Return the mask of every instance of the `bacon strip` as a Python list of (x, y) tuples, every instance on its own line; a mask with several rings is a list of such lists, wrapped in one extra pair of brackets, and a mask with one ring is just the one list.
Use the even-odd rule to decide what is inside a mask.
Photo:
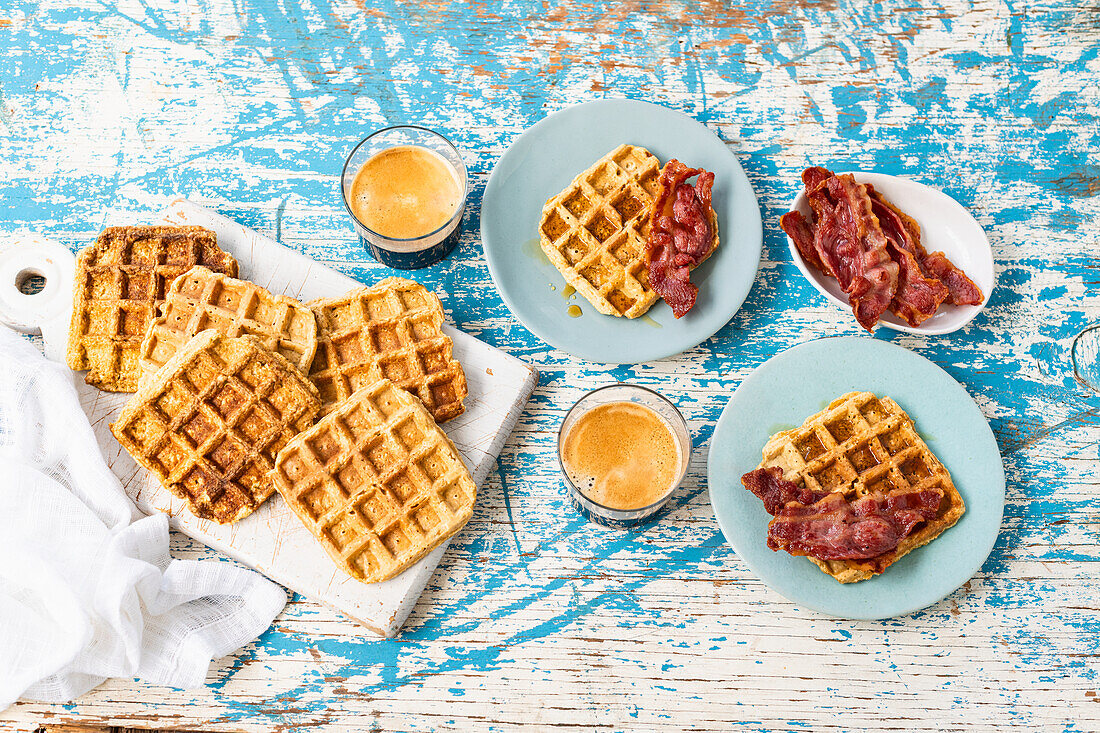
[(809, 221), (799, 212), (789, 212), (782, 217), (779, 224), (791, 238), (801, 255), (810, 265), (835, 278), (847, 295), (857, 319), (864, 328), (871, 331), (887, 308), (911, 325), (916, 326), (934, 315), (942, 303), (957, 305), (980, 304), (983, 299), (982, 291), (941, 252), (927, 253), (920, 241), (920, 225), (889, 202), (869, 184), (859, 184), (848, 174), (837, 176), (825, 168), (813, 167), (804, 170), (802, 176), (813, 221)]
[(922, 269), (945, 284), (949, 292), (948, 301), (954, 305), (978, 305), (983, 301), (984, 296), (980, 288), (961, 270), (950, 261), (943, 252), (938, 251), (930, 254), (925, 254), (921, 261)]
[[(660, 188), (652, 211), (650, 237), (646, 245), (649, 284), (671, 307), (676, 318), (682, 317), (694, 306), (699, 289), (690, 281), (690, 271), (708, 257), (713, 250), (714, 234), (710, 221), (711, 197), (714, 174), (701, 169), (690, 168), (673, 158), (664, 166), (659, 181)], [(698, 175), (695, 186), (688, 184), (687, 180)]]
[(888, 307), (897, 289), (899, 267), (890, 257), (887, 251), (887, 241), (877, 220), (871, 212), (871, 202), (865, 188), (849, 174), (830, 178), (826, 183), (829, 193), (838, 202), (833, 212), (846, 236), (837, 248), (838, 257), (852, 268), (852, 279), (847, 292), (857, 320), (867, 331), (873, 331), (875, 324)]
[(948, 288), (937, 279), (925, 276), (916, 256), (918, 249), (923, 250), (913, 238), (910, 229), (895, 210), (884, 203), (872, 187), (868, 186), (872, 202), (872, 211), (878, 219), (888, 242), (888, 250), (892, 258), (899, 266), (899, 280), (897, 292), (889, 309), (912, 326), (916, 326), (935, 314), (939, 306), (949, 295)]
[(774, 550), (783, 549), (796, 556), (810, 556), (822, 560), (864, 560), (874, 558), (891, 551), (922, 522), (934, 518), (944, 495), (940, 489), (915, 490), (909, 489), (896, 489), (884, 494), (871, 494), (850, 502), (839, 492), (831, 493), (811, 505), (789, 502), (768, 525), (768, 546)]
[[(830, 197), (826, 184), (832, 173), (826, 169), (818, 167), (811, 167), (803, 171), (802, 178), (812, 213), (812, 223), (808, 224), (812, 240), (810, 246), (814, 253), (811, 263), (816, 263), (822, 271), (838, 280), (846, 292), (851, 285), (853, 274), (850, 268), (839, 257), (837, 251), (842, 242), (844, 235), (835, 216), (836, 203)], [(781, 225), (789, 235), (791, 231), (784, 225), (784, 220), (791, 214), (798, 214), (803, 224), (807, 222), (798, 212), (791, 212), (781, 219)], [(798, 220), (786, 219), (792, 225), (797, 224)]]
[(836, 279), (848, 296), (858, 321), (870, 331), (892, 301), (898, 286), (899, 265), (889, 256), (887, 239), (871, 211), (871, 202), (866, 189), (849, 175), (837, 177), (823, 167), (807, 168), (802, 176), (813, 217), (811, 226), (799, 212), (790, 212), (781, 218), (780, 224), (809, 263)]
[(811, 225), (800, 212), (792, 211), (782, 216), (780, 220), (780, 226), (792, 239), (803, 258), (818, 270), (825, 271), (825, 267), (821, 261), (814, 244), (814, 232)]
[(774, 550), (783, 549), (796, 556), (809, 556), (822, 560), (865, 560), (878, 557), (895, 549), (903, 538), (909, 535), (922, 523), (935, 517), (943, 498), (942, 489), (915, 490), (910, 488), (873, 493), (851, 501), (841, 492), (817, 492), (784, 479), (782, 469), (774, 467), (756, 469), (743, 475), (741, 481), (745, 487), (764, 502), (765, 510), (774, 517), (768, 528), (768, 546)]
[(790, 501), (806, 504), (812, 504), (827, 494), (817, 493), (805, 486), (801, 487), (794, 483), (783, 478), (783, 470), (778, 467), (757, 468), (743, 475), (741, 481), (745, 488), (762, 500), (766, 511), (774, 516)]
[(876, 206), (874, 210), (886, 230), (887, 226), (883, 218), (883, 214), (900, 222), (904, 233), (911, 245), (911, 251), (918, 262), (922, 273), (928, 279), (941, 281), (949, 292), (944, 302), (954, 305), (979, 305), (984, 298), (982, 291), (965, 273), (951, 262), (943, 252), (928, 253), (921, 242), (920, 227), (912, 218), (902, 212), (868, 184), (868, 192)]
[(828, 169), (821, 167), (809, 167), (804, 170), (801, 177), (805, 188), (809, 191), (823, 185), (829, 178), (833, 177), (833, 173)]
[(813, 213), (814, 225), (812, 246), (823, 271), (838, 280), (845, 293), (850, 289), (854, 278), (853, 268), (840, 255), (841, 248), (847, 236), (837, 218), (834, 205), (824, 184), (808, 191), (808, 196)]

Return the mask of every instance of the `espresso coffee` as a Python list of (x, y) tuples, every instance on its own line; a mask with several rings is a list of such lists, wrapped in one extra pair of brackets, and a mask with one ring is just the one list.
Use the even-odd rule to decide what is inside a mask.
[(587, 497), (601, 505), (618, 510), (640, 509), (660, 501), (674, 488), (681, 471), (681, 455), (671, 428), (655, 411), (642, 405), (630, 402), (613, 402), (596, 407), (583, 414), (571, 427), (562, 444), (562, 458), (563, 466), (571, 481)]
[(363, 225), (381, 236), (392, 239), (415, 239), (428, 235), (444, 226), (454, 215), (462, 203), (462, 187), (454, 169), (441, 155), (430, 149), (413, 145), (402, 145), (385, 149), (371, 156), (356, 173), (348, 199), (351, 210)]

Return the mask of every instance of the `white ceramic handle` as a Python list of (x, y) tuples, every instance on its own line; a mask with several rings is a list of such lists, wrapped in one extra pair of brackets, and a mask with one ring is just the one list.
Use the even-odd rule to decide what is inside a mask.
[[(72, 283), (76, 261), (72, 253), (61, 244), (32, 233), (0, 234), (0, 322), (24, 333), (42, 333), (46, 357), (64, 362), (72, 301)], [(42, 290), (32, 294), (21, 292), (20, 287), (28, 277), (34, 275), (44, 278)]]

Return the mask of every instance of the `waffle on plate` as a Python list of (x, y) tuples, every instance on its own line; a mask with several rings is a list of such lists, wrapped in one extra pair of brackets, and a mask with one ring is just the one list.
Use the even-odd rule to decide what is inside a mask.
[[(880, 573), (909, 552), (924, 545), (955, 524), (965, 511), (965, 505), (949, 474), (916, 431), (912, 419), (889, 397), (878, 398), (871, 392), (851, 392), (832, 402), (827, 408), (807, 418), (801, 427), (774, 434), (764, 446), (762, 463), (741, 479), (748, 489), (762, 498), (773, 517), (769, 525), (769, 546), (805, 556), (842, 583), (861, 581)], [(883, 523), (892, 522), (894, 534), (900, 535), (893, 547), (872, 557), (838, 558), (843, 552), (833, 545), (874, 547), (876, 541), (882, 541)], [(834, 557), (814, 557), (812, 546), (818, 547), (818, 554)], [(872, 519), (857, 530), (859, 519)]]
[(101, 233), (96, 242), (78, 254), (74, 279), (74, 301), (66, 359), (68, 366), (75, 370), (88, 370), (85, 381), (106, 391), (135, 392), (141, 378), (139, 351), (148, 326), (154, 319), (170, 283), (197, 264), (230, 276), (237, 276), (237, 261), (217, 246), (215, 233), (198, 226), (129, 226), (108, 228)]
[(276, 488), (341, 569), (350, 576), (365, 582), (379, 582), (401, 573), (457, 531), (470, 519), (477, 490), (453, 443), (437, 425), (420, 400), (388, 380), (382, 379), (365, 385), (279, 452), (272, 475)]
[(646, 243), (650, 227), (650, 214), (656, 197), (661, 166), (657, 158), (645, 148), (624, 144), (604, 156), (579, 175), (561, 192), (547, 201), (543, 209), (539, 227), (541, 249), (567, 281), (600, 312), (608, 315), (636, 318), (645, 314), (659, 297), (649, 285), (646, 264)]

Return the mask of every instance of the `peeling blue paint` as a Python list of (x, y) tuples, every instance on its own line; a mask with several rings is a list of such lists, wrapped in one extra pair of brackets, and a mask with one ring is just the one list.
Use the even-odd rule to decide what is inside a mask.
[[(663, 674), (662, 695), (688, 697), (676, 678), (708, 655), (736, 655), (764, 672), (774, 660), (740, 619), (709, 636), (696, 633), (700, 621), (646, 594), (669, 579), (714, 580), (715, 603), (759, 590), (706, 512), (705, 460), (714, 422), (741, 377), (774, 354), (808, 338), (861, 331), (852, 321), (794, 329), (795, 318), (833, 308), (796, 270), (776, 221), (797, 191), (800, 167), (811, 163), (908, 175), (942, 189), (968, 207), (988, 231), (997, 261), (998, 286), (986, 311), (960, 333), (933, 338), (881, 332), (874, 336), (915, 350), (943, 367), (972, 393), (989, 417), (1005, 459), (1008, 493), (1003, 531), (977, 578), (936, 607), (900, 620), (853, 623), (804, 614), (806, 648), (845, 658), (871, 656), (882, 673), (907, 674), (893, 635), (916, 629), (933, 647), (944, 628), (980, 637), (985, 619), (1040, 617), (1049, 634), (1009, 633), (991, 643), (994, 658), (1046, 685), (1094, 686), (1100, 624), (1094, 607), (1053, 607), (1049, 598), (1066, 598), (1064, 571), (1048, 579), (1036, 566), (1073, 567), (1074, 598), (1098, 596), (1095, 477), (1083, 488), (1081, 462), (1097, 460), (1098, 402), (1075, 381), (1069, 357), (1073, 337), (1096, 318), (1096, 198), (1100, 193), (1100, 129), (1094, 104), (1100, 43), (1077, 39), (1065, 51), (1042, 45), (1077, 17), (1069, 6), (1035, 14), (1019, 3), (998, 4), (994, 29), (957, 47), (973, 30), (944, 4), (819, 2), (787, 7), (759, 0), (744, 3), (745, 22), (733, 29), (712, 22), (693, 0), (676, 9), (685, 19), (613, 16), (614, 5), (570, 8), (583, 28), (606, 19), (604, 59), (570, 50), (595, 34), (573, 30), (563, 51), (553, 49), (542, 3), (520, 0), (501, 4), (502, 23), (479, 19), (473, 6), (437, 4), (414, 14), (406, 3), (368, 0), (369, 14), (336, 0), (315, 0), (302, 10), (242, 0), (229, 11), (163, 9), (150, 4), (61, 8), (13, 0), (0, 11), (0, 93), (1, 231), (31, 228), (77, 249), (89, 243), (115, 210), (148, 219), (165, 198), (180, 193), (210, 201), (219, 211), (367, 283), (389, 273), (363, 254), (339, 204), (336, 180), (345, 155), (366, 132), (392, 122), (416, 122), (438, 129), (456, 141), (471, 171), (472, 193), (458, 252), (415, 276), (440, 292), (457, 326), (538, 366), (543, 380), (482, 494), (470, 525), (455, 541), (401, 638), (317, 636), (294, 630), (327, 613), (303, 601), (291, 604), (284, 620), (236, 655), (209, 686), (220, 724), (276, 720), (261, 702), (236, 695), (242, 670), (271, 661), (302, 661), (287, 699), (374, 698), (435, 676), (454, 698), (475, 699), (472, 672), (507, 676), (530, 662), (532, 649), (556, 639), (635, 629), (660, 660), (640, 661), (621, 650), (592, 649), (594, 659)], [(716, 336), (676, 360), (633, 366), (584, 365), (543, 345), (514, 320), (492, 287), (477, 236), (484, 181), (500, 153), (524, 129), (562, 105), (602, 96), (646, 98), (683, 110), (719, 132), (740, 159), (760, 199), (765, 228), (762, 269), (744, 307)], [(652, 385), (675, 400), (691, 420), (695, 450), (689, 475), (660, 522), (632, 531), (595, 528), (573, 513), (553, 462), (552, 434), (566, 406), (563, 396), (617, 379)], [(773, 710), (765, 723), (751, 700), (736, 700), (755, 719), (738, 722), (749, 731), (814, 725)], [(625, 730), (662, 718), (624, 691)], [(144, 105), (149, 56), (167, 65), (156, 104)], [(944, 677), (942, 687), (963, 708), (971, 680)], [(843, 84), (820, 75), (825, 60), (841, 60), (848, 72)], [(1021, 692), (1006, 690), (1001, 702), (1012, 708)], [(118, 109), (94, 110), (98, 94)], [(967, 655), (965, 645), (933, 656)], [(876, 687), (884, 700), (905, 694)], [(553, 670), (536, 670), (553, 687)]]

